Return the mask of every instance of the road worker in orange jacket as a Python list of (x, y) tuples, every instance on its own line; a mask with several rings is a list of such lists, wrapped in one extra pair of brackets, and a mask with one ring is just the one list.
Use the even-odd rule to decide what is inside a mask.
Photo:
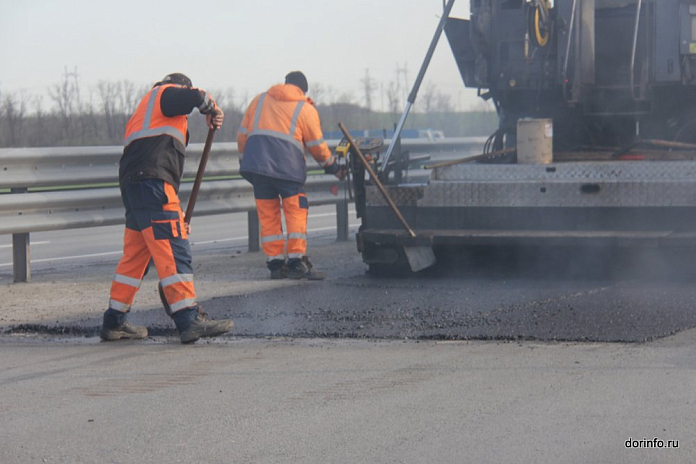
[(188, 115), (195, 107), (204, 115), (209, 128), (219, 128), (224, 120), (224, 113), (204, 91), (193, 87), (189, 78), (181, 73), (168, 74), (145, 95), (127, 124), (124, 140), (125, 148), (120, 162), (119, 179), (122, 198), (126, 211), (126, 223), (123, 255), (117, 267), (111, 288), (109, 307), (104, 314), (100, 335), (103, 340), (138, 339), (147, 337), (147, 328), (126, 322), (126, 318), (150, 262), (154, 262), (166, 300), (169, 306), (182, 343), (193, 343), (201, 337), (212, 337), (228, 332), (234, 326), (231, 320), (212, 321), (203, 313), (198, 305), (194, 287), (192, 261), (188, 239), (188, 231), (177, 194), (184, 165), (185, 150), (190, 136), (187, 129)]
[[(306, 149), (326, 173), (333, 174), (341, 180), (345, 175), (345, 169), (337, 163), (323, 138), (319, 116), (312, 100), (305, 95), (308, 90), (307, 80), (303, 73), (294, 70), (285, 77), (285, 84), (277, 84), (254, 98), (246, 112), (238, 132), (238, 148), (240, 155), (240, 174), (252, 184), (261, 228), (261, 241), (263, 250), (267, 257), (267, 266), (273, 279), (288, 277), (295, 279), (323, 280), (326, 274), (313, 270), (306, 254), (308, 203), (304, 189), (307, 167), (304, 153)], [(281, 207), (284, 213), (287, 229), (287, 241), (282, 229)]]

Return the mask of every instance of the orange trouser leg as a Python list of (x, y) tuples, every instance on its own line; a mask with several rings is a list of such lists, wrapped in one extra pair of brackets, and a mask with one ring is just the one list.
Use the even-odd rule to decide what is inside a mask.
[(305, 193), (300, 194), (284, 198), (282, 202), (288, 232), (287, 253), (289, 259), (300, 258), (306, 255), (307, 245), (307, 231), (308, 203)]
[(261, 242), (262, 248), (267, 257), (267, 261), (277, 260), (285, 260), (285, 239), (282, 228), (280, 198), (274, 199), (256, 199), (257, 208), (261, 230)]
[(130, 308), (141, 283), (144, 274), (146, 270), (151, 257), (145, 239), (139, 231), (126, 228), (124, 235), (124, 244), (123, 255), (118, 264), (111, 288), (110, 296), (109, 307), (118, 311), (127, 312)]
[(164, 183), (164, 189), (168, 202), (161, 208), (165, 212), (161, 215), (153, 215), (151, 222), (152, 226), (142, 231), (154, 262), (166, 300), (173, 312), (197, 305), (193, 274), (191, 255), (181, 208), (177, 194), (171, 185)]
[(148, 228), (143, 231), (143, 235), (150, 251), (168, 304), (173, 312), (186, 308), (196, 306), (196, 296), (192, 272), (181, 272), (177, 267), (175, 240), (157, 238), (152, 228)]

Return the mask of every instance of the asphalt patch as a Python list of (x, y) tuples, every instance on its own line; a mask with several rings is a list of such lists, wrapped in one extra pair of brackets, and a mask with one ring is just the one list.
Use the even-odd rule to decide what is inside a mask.
[(212, 314), (224, 314), (235, 319), (235, 336), (264, 336), (466, 340), (527, 340), (625, 342), (643, 342), (673, 334), (696, 326), (696, 316), (692, 310), (696, 304), (696, 294), (688, 283), (629, 281), (610, 283), (599, 281), (515, 279), (484, 279), (436, 278), (377, 279), (362, 276), (346, 281), (325, 281), (241, 296), (218, 298), (206, 302), (206, 309)]
[[(205, 310), (214, 319), (233, 318), (236, 326), (229, 336), (246, 337), (414, 339), (431, 340), (522, 340), (620, 342), (645, 342), (696, 327), (696, 293), (693, 276), (688, 267), (678, 270), (670, 263), (651, 258), (646, 265), (626, 264), (626, 260), (616, 256), (564, 255), (555, 252), (552, 257), (541, 254), (498, 253), (497, 259), (481, 258), (481, 264), (471, 258), (451, 257), (450, 262), (417, 275), (397, 278), (384, 278), (364, 274), (364, 267), (332, 271), (328, 280), (320, 282), (303, 282), (267, 291), (202, 300)], [(4, 333), (32, 333), (91, 337), (98, 334), (100, 317), (48, 326), (23, 324), (7, 328)], [(146, 325), (151, 336), (177, 336), (174, 327), (162, 318), (162, 309), (134, 312), (131, 322)]]

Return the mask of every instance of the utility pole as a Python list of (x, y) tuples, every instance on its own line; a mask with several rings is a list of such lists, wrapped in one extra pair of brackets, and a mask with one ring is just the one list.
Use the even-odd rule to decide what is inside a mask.
[(365, 70), (365, 77), (361, 81), (363, 85), (365, 100), (365, 104), (368, 110), (372, 111), (372, 96), (374, 92), (377, 88), (374, 78), (373, 80), (369, 75), (369, 70), (367, 67)]
[(380, 86), (381, 103), (381, 107), (380, 111), (383, 112), (385, 111), (385, 100), (384, 83), (382, 82), (381, 81)]
[(403, 67), (399, 67), (398, 62), (396, 69), (397, 85), (400, 90), (402, 81), (403, 79), (403, 90), (404, 92), (403, 97), (403, 101), (406, 101), (407, 97), (408, 87), (408, 75), (407, 62), (405, 62)]

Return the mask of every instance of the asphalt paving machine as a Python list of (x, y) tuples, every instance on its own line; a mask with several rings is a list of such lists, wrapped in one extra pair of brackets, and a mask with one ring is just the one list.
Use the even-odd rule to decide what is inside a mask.
[[(510, 246), (600, 246), (696, 250), (696, 0), (470, 0), (470, 19), (449, 17), (454, 0), (447, 1), (437, 30), (388, 148), (372, 140), (348, 139), (357, 211), (363, 222), (357, 235), (358, 248), (373, 273), (417, 271), (436, 263), (438, 254), (453, 247)], [(479, 97), (491, 101), (499, 116), (499, 126), (482, 148), (482, 154), (435, 165), (426, 181), (408, 183), (409, 155), (399, 148), (399, 134), (413, 103), (435, 47), (444, 29), (465, 86), (477, 89)], [(366, 160), (373, 168), (366, 173), (361, 159), (356, 156), (361, 146), (370, 152)]]

